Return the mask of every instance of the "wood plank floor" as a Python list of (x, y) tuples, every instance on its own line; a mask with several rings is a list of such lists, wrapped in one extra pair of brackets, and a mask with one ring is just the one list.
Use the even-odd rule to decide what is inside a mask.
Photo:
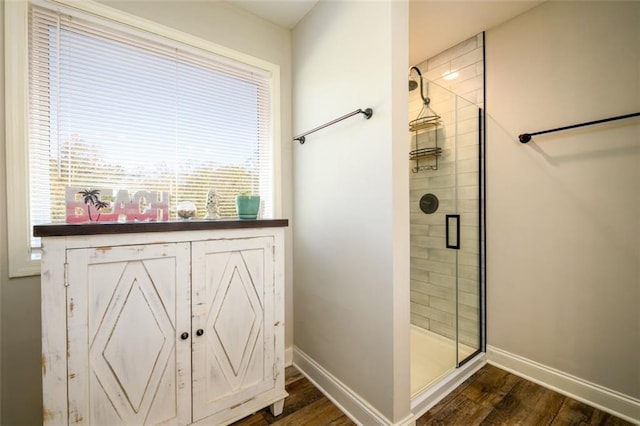
[[(432, 425), (528, 425), (532, 426), (551, 425), (610, 425), (615, 426), (632, 424), (623, 420), (533, 383), (490, 365), (486, 365), (415, 422), (417, 426)], [(345, 415), (301, 374), (293, 367), (287, 367), (286, 372), (286, 389), (289, 395), (285, 401), (283, 414), (274, 418), (267, 408), (235, 423), (234, 426), (263, 426), (267, 425), (286, 426), (331, 426), (354, 425), (352, 421)]]

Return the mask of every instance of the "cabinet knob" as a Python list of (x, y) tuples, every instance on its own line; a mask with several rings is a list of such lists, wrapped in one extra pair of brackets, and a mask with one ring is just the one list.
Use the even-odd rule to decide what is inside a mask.
[(187, 332), (183, 332), (180, 337), (181, 337), (182, 340), (184, 340), (188, 339), (189, 335), (189, 333)]
[(202, 336), (204, 334), (204, 330), (203, 329), (199, 329), (196, 331), (196, 335), (198, 336)]

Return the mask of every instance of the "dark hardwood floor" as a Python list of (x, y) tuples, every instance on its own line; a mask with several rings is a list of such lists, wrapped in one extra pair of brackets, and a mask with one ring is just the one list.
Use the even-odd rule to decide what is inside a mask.
[[(528, 425), (532, 426), (551, 425), (630, 425), (632, 424), (604, 412), (545, 388), (490, 365), (486, 365), (415, 422), (417, 426), (432, 425)], [(355, 425), (352, 421), (345, 415), (301, 374), (293, 367), (287, 367), (286, 372), (286, 389), (289, 395), (285, 401), (283, 414), (274, 418), (267, 408), (235, 423), (234, 426), (258, 426), (271, 425), (282, 426), (289, 425), (328, 426)]]
[(486, 365), (425, 414), (416, 421), (417, 426), (428, 425), (560, 425), (632, 425), (627, 422), (602, 411), (543, 387), (493, 366)]

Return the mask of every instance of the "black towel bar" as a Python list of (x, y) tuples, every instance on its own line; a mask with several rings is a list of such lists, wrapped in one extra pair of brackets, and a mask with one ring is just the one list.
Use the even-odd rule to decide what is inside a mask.
[(604, 119), (587, 122), (568, 126), (547, 130), (530, 133), (524, 133), (518, 136), (521, 143), (528, 143), (531, 139), (532, 136), (537, 135), (570, 129), (592, 125), (623, 119), (640, 116), (640, 112), (635, 112), (637, 113), (633, 113)]

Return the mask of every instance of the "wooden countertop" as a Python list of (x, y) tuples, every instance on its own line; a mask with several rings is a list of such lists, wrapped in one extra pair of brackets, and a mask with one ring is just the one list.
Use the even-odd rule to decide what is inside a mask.
[(128, 222), (122, 223), (110, 222), (72, 224), (62, 223), (38, 225), (33, 227), (33, 236), (38, 237), (51, 237), (108, 234), (137, 233), (160, 232), (234, 229), (255, 228), (284, 227), (288, 226), (288, 219), (243, 220), (233, 219), (207, 220), (201, 219), (194, 219), (190, 220), (176, 220), (156, 222)]

